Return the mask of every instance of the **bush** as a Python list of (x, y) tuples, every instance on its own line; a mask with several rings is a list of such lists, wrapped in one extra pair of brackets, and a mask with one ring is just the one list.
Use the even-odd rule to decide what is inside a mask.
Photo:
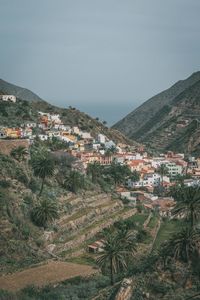
[(25, 204), (30, 205), (34, 204), (33, 203), (33, 199), (31, 195), (26, 195), (23, 199)]
[(35, 193), (38, 191), (39, 187), (36, 179), (32, 178), (31, 179), (28, 186), (34, 194)]
[(4, 180), (0, 180), (0, 187), (5, 188), (9, 188), (11, 185), (10, 181)]
[(18, 168), (16, 170), (16, 179), (27, 186), (29, 181), (27, 176), (23, 171), (22, 169)]
[(31, 231), (30, 227), (26, 224), (24, 224), (23, 228), (22, 226), (22, 231), (21, 231), (23, 236), (25, 240), (28, 240), (30, 236), (31, 232)]

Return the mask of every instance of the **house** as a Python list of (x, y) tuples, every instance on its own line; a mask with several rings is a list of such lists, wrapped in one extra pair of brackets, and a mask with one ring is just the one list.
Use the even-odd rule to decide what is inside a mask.
[(200, 180), (198, 179), (194, 179), (190, 178), (192, 179), (185, 179), (184, 181), (184, 185), (188, 187), (193, 187), (200, 186)]
[[(130, 179), (128, 179), (127, 183), (128, 187), (132, 188), (145, 187), (152, 187), (159, 186), (161, 183), (161, 175), (156, 173), (152, 173), (144, 175), (144, 178), (139, 180), (135, 182)], [(164, 176), (163, 179), (167, 182), (169, 182), (169, 178), (166, 176)]]
[(101, 144), (97, 142), (93, 143), (93, 149), (97, 151), (100, 147), (101, 149)]
[(176, 203), (172, 197), (162, 197), (164, 198), (159, 198), (153, 202), (153, 207), (159, 211), (160, 216), (164, 217), (168, 217), (171, 218), (172, 216), (172, 211)]
[(97, 241), (92, 244), (88, 245), (88, 251), (92, 253), (98, 253), (103, 251), (103, 249), (104, 241), (102, 240), (98, 240), (100, 241)]
[(6, 134), (4, 130), (0, 130), (0, 139), (6, 138)]
[(111, 139), (110, 141), (106, 142), (105, 143), (105, 148), (108, 149), (112, 148), (113, 146), (115, 149), (116, 145)]
[(72, 128), (72, 132), (75, 134), (79, 135), (80, 134), (80, 130), (79, 127), (75, 126)]
[(67, 132), (63, 131), (65, 132), (61, 132), (59, 139), (64, 140), (62, 141), (73, 143), (74, 144), (77, 140), (76, 136), (72, 135), (71, 135)]
[(107, 140), (106, 136), (102, 134), (98, 134), (98, 135), (97, 139), (100, 144), (105, 144), (106, 140)]
[(17, 138), (21, 138), (22, 134), (21, 128), (5, 128), (5, 133), (7, 137), (16, 139)]
[(50, 139), (52, 139), (54, 137), (55, 138), (59, 138), (60, 136), (60, 132), (58, 131), (48, 131), (48, 133), (47, 134)]
[(52, 114), (51, 116), (50, 114), (50, 119), (53, 124), (61, 124), (61, 122), (60, 115), (58, 114)]
[(15, 103), (16, 101), (16, 96), (12, 95), (0, 95), (0, 100), (4, 101), (9, 102), (9, 101)]
[(38, 136), (40, 140), (44, 141), (48, 140), (48, 135), (44, 134), (39, 134)]
[(37, 123), (33, 122), (29, 121), (31, 122), (27, 122), (23, 124), (21, 124), (21, 127), (26, 128), (36, 128), (37, 127)]
[(111, 156), (100, 156), (99, 159), (100, 164), (103, 165), (110, 165), (112, 163), (113, 159), (113, 157)]
[(80, 135), (82, 139), (91, 140), (92, 139), (93, 141), (93, 138), (92, 138), (90, 133), (88, 132), (83, 132), (81, 131), (79, 135)]
[(39, 123), (39, 127), (44, 129), (48, 128), (48, 126), (49, 120), (48, 115), (43, 114), (43, 115), (40, 116)]
[(177, 175), (181, 175), (183, 172), (183, 165), (181, 163), (175, 162), (170, 162), (166, 164), (166, 166), (168, 169), (168, 173), (170, 177), (176, 177)]
[(127, 164), (129, 167), (131, 171), (131, 172), (136, 171), (140, 172), (142, 169), (144, 165), (144, 160), (136, 159), (138, 160), (134, 159), (136, 160), (132, 160), (127, 163)]
[(121, 199), (128, 200), (129, 202), (129, 206), (135, 207), (136, 205), (137, 200), (137, 196), (132, 192), (121, 192), (120, 195)]
[(31, 138), (32, 136), (32, 128), (28, 128), (30, 127), (26, 128), (22, 130), (22, 134), (21, 137), (26, 138), (24, 137)]

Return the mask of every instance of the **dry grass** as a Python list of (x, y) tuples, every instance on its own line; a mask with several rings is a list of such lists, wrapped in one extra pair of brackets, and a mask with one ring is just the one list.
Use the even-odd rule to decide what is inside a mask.
[(11, 291), (16, 291), (24, 288), (29, 285), (34, 285), (40, 287), (50, 284), (52, 284), (63, 281), (67, 279), (72, 278), (78, 276), (90, 276), (98, 271), (88, 265), (70, 263), (66, 262), (50, 261), (48, 263), (38, 266), (26, 269), (22, 271), (0, 277), (0, 289), (3, 289)]

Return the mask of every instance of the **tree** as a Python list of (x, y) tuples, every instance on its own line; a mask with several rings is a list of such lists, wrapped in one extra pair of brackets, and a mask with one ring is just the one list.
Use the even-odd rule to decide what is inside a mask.
[(114, 181), (115, 185), (120, 184), (125, 182), (127, 178), (131, 175), (131, 172), (127, 165), (122, 165), (118, 163), (114, 162), (107, 168), (106, 172), (107, 174), (107, 175), (111, 177)]
[(188, 221), (189, 219), (191, 228), (193, 228), (200, 215), (200, 188), (189, 187), (185, 187), (185, 188), (180, 189), (178, 194), (176, 194), (177, 199), (174, 200), (178, 200), (176, 205), (172, 213), (175, 216), (184, 216)]
[(140, 173), (135, 170), (134, 170), (129, 178), (134, 182), (139, 181), (140, 177)]
[(163, 188), (163, 178), (166, 174), (167, 176), (168, 170), (168, 169), (165, 164), (161, 164), (159, 168), (157, 170), (158, 174), (162, 175), (161, 176), (161, 184)]
[(19, 146), (11, 150), (10, 155), (15, 159), (18, 161), (23, 161), (27, 155), (28, 153), (27, 149), (25, 149), (27, 148), (23, 146)]
[(33, 209), (31, 213), (31, 216), (33, 221), (36, 225), (46, 227), (49, 221), (50, 222), (54, 220), (54, 219), (58, 218), (58, 212), (57, 207), (55, 203), (46, 199), (42, 199)]
[(112, 146), (108, 148), (105, 153), (105, 156), (112, 156), (112, 155), (117, 153), (118, 151), (116, 147), (114, 146)]
[(101, 268), (103, 270), (109, 269), (111, 283), (113, 286), (114, 282), (114, 274), (122, 270), (123, 270), (127, 269), (128, 263), (128, 262), (133, 255), (136, 250), (135, 245), (135, 239), (133, 235), (133, 234), (126, 230), (126, 231), (122, 230), (124, 231), (116, 231), (112, 232), (108, 231), (104, 236), (103, 244), (102, 249), (102, 253), (97, 259), (97, 263)]
[(197, 252), (199, 248), (200, 238), (200, 231), (196, 229), (196, 230), (192, 228), (184, 228), (183, 230), (179, 232), (172, 236), (168, 243), (168, 253), (171, 253), (176, 260), (179, 260), (188, 263), (192, 261), (193, 255)]
[(65, 179), (64, 183), (64, 187), (65, 187), (70, 191), (74, 193), (76, 193), (81, 189), (84, 187), (84, 176), (80, 173), (78, 171), (72, 170), (69, 174)]
[(101, 177), (102, 173), (102, 166), (97, 162), (92, 163), (88, 164), (87, 169), (87, 173), (90, 177), (91, 176), (92, 181), (93, 183), (97, 183), (99, 178)]
[(53, 176), (55, 169), (55, 163), (52, 157), (46, 148), (42, 148), (42, 147), (37, 150), (38, 151), (33, 152), (31, 159), (31, 165), (33, 169), (34, 175), (40, 178), (41, 178), (42, 182), (39, 194), (39, 196), (41, 196), (43, 189), (45, 178)]

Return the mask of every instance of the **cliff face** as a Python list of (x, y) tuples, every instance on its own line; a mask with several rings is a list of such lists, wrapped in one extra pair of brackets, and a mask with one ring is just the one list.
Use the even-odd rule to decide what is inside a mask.
[(115, 125), (114, 128), (116, 128), (131, 138), (143, 143), (153, 150), (160, 151), (170, 150), (179, 151), (187, 153), (199, 153), (199, 145), (198, 141), (199, 131), (200, 109), (200, 72), (195, 73), (186, 80), (177, 82), (174, 86), (152, 98)]

